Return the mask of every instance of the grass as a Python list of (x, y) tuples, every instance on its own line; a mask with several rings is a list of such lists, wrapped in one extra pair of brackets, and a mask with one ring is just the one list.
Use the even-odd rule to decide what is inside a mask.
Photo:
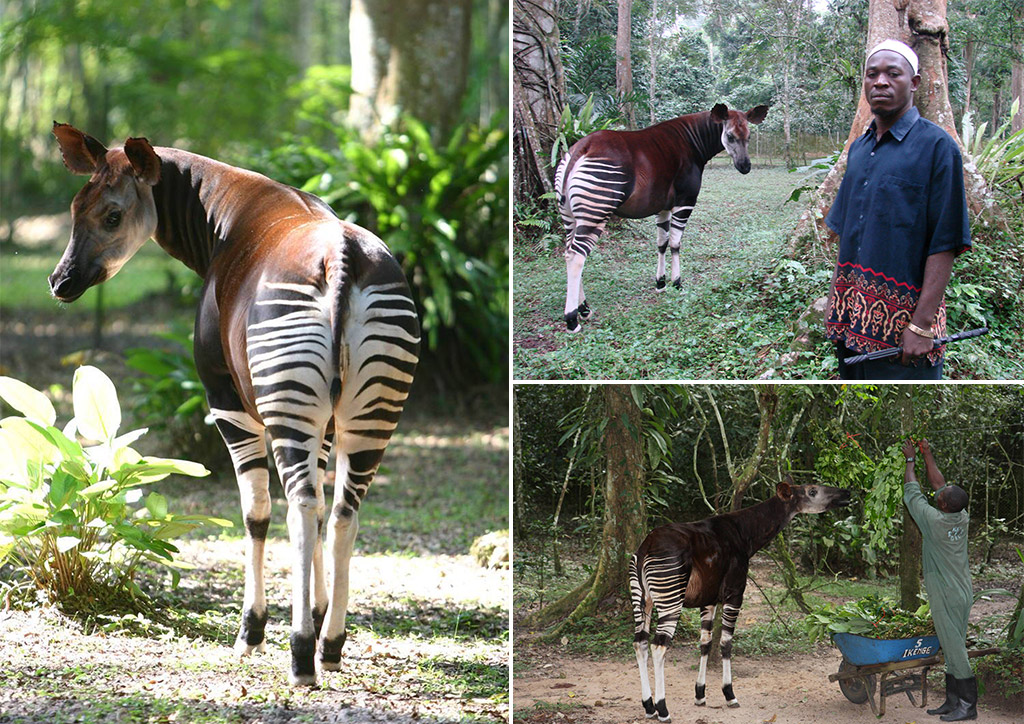
[[(653, 281), (656, 257), (653, 219), (613, 221), (586, 263), (583, 276), (587, 299), (595, 314), (579, 334), (567, 334), (562, 320), (566, 285), (561, 236), (541, 212), (532, 211), (530, 225), (520, 226), (514, 246), (513, 378), (517, 379), (831, 379), (838, 373), (832, 345), (824, 339), (820, 321), (811, 321), (812, 348), (791, 356), (796, 321), (814, 300), (827, 296), (832, 260), (785, 258), (788, 237), (804, 207), (802, 203), (784, 203), (801, 178), (780, 168), (756, 169), (744, 177), (723, 163), (705, 171), (702, 193), (682, 238), (681, 289), (656, 293)], [(976, 238), (977, 251), (957, 261), (946, 297), (951, 332), (987, 324), (993, 329), (987, 337), (948, 347), (944, 376), (953, 379), (1018, 379), (1024, 375), (1024, 360), (1019, 343), (1021, 288), (998, 271), (1002, 250), (1019, 249), (1020, 244), (989, 230)], [(531, 243), (529, 233), (542, 240)]]

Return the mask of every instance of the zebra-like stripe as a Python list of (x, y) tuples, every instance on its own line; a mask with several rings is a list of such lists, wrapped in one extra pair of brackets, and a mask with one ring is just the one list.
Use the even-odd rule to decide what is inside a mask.
[(572, 232), (567, 239), (568, 250), (588, 256), (596, 244), (604, 225), (612, 214), (625, 200), (630, 182), (629, 176), (616, 164), (608, 159), (585, 157), (577, 162), (564, 180), (559, 183), (560, 205), (567, 230), (571, 228)]

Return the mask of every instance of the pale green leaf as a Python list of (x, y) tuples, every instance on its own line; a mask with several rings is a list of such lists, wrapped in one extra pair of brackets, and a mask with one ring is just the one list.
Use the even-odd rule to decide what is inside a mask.
[(58, 462), (61, 458), (60, 451), (54, 443), (24, 418), (20, 417), (9, 417), (0, 422), (0, 430), (3, 430), (7, 444), (17, 459), (42, 465)]
[(0, 375), (0, 398), (27, 417), (47, 426), (53, 425), (56, 419), (56, 413), (50, 400), (44, 395), (30, 386), (16, 379)]
[(56, 539), (57, 549), (60, 553), (64, 553), (78, 545), (81, 541), (80, 538), (72, 536), (61, 536)]
[(73, 391), (73, 404), (78, 430), (81, 435), (87, 438), (99, 441), (110, 441), (114, 438), (121, 423), (121, 412), (115, 387), (110, 379), (96, 367), (86, 365), (77, 369), (74, 376)]
[(153, 518), (162, 519), (167, 516), (168, 508), (166, 497), (155, 492), (152, 492), (147, 496), (145, 505), (150, 514)]
[(171, 459), (152, 457), (146, 457), (142, 459), (141, 465), (145, 465), (147, 473), (170, 473), (190, 476), (195, 477), (203, 477), (209, 475), (210, 471), (205, 468), (202, 464), (191, 461), (176, 459)]

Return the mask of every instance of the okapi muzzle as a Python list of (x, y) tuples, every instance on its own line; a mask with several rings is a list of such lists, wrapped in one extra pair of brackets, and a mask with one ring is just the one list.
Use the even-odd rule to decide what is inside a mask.
[[(794, 485), (789, 477), (776, 487), (776, 494), (766, 501), (744, 509), (695, 522), (669, 524), (652, 530), (630, 561), (629, 576), (635, 631), (634, 648), (640, 672), (642, 702), (648, 719), (657, 716), (662, 723), (670, 721), (666, 700), (664, 667), (667, 653), (683, 608), (699, 608), (701, 624), (700, 643), (701, 658), (695, 689), (695, 705), (706, 705), (705, 682), (716, 608), (720, 604), (722, 608), (722, 633), (720, 646), (722, 659), (722, 691), (728, 707), (740, 706), (732, 687), (731, 656), (733, 635), (742, 604), (750, 558), (772, 540), (798, 513), (816, 514), (850, 505), (850, 491), (823, 485)], [(648, 657), (653, 658), (655, 683), (652, 691), (648, 673)], [(651, 637), (652, 612), (656, 609), (658, 614), (657, 632)]]

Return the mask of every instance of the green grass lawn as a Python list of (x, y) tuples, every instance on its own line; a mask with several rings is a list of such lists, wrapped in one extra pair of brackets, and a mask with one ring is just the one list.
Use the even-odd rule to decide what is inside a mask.
[[(517, 235), (513, 247), (513, 369), (514, 379), (833, 379), (838, 372), (832, 344), (824, 339), (821, 321), (811, 321), (812, 349), (791, 355), (797, 318), (817, 299), (827, 295), (833, 262), (822, 258), (797, 260), (786, 257), (788, 238), (804, 208), (804, 203), (785, 203), (794, 188), (801, 185), (801, 176), (779, 168), (756, 168), (745, 177), (723, 163), (705, 171), (702, 191), (682, 239), (681, 288), (657, 293), (653, 285), (656, 260), (654, 220), (613, 220), (586, 263), (582, 283), (594, 315), (577, 335), (566, 333), (563, 318), (566, 284), (561, 234), (548, 233), (541, 242)], [(946, 297), (951, 332), (986, 325), (993, 329), (988, 336), (947, 347), (944, 377), (951, 379), (1019, 379), (1024, 373), (1020, 341), (1021, 289), (1004, 288), (1004, 273), (996, 269), (1002, 250), (1020, 247), (988, 229), (975, 238), (979, 250), (957, 261)], [(524, 224), (527, 233), (537, 228)]]

